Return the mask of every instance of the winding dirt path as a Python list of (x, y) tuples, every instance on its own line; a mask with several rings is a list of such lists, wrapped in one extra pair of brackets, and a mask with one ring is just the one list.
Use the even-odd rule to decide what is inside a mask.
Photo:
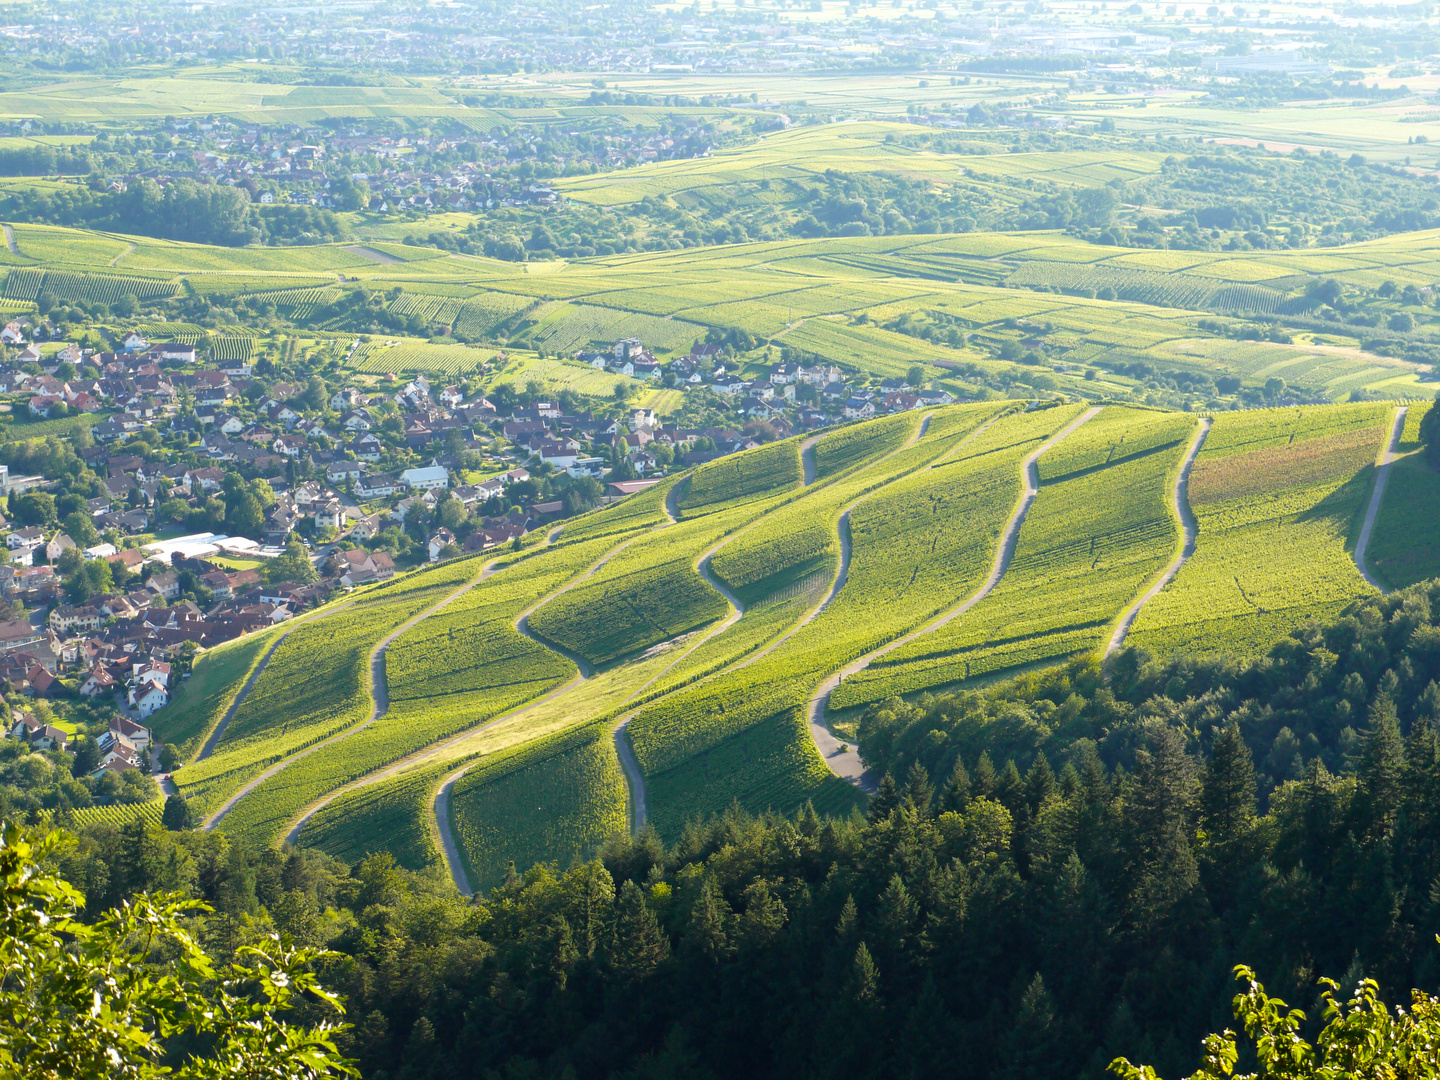
[(210, 757), (221, 740), (229, 724), (261, 675), (269, 663), (276, 650), (288, 637), (293, 630), (293, 626), (288, 628), (276, 638), (236, 694), (217, 725), (193, 761), (202, 761)]
[(1385, 490), (1391, 465), (1397, 456), (1399, 443), (1403, 430), (1408, 407), (1402, 406), (1397, 410), (1389, 439), (1379, 458), (1374, 487), (1368, 504), (1354, 552), (1354, 560), (1359, 571), (1366, 581), (1383, 594), (1391, 591), (1371, 574), (1366, 561), (1368, 546)]
[[(319, 811), (344, 794), (389, 778), (408, 768), (440, 753), (457, 742), (517, 717), (572, 690), (593, 675), (590, 666), (581, 656), (540, 638), (529, 629), (529, 618), (540, 607), (588, 580), (613, 558), (639, 539), (642, 533), (615, 546), (582, 574), (542, 597), (516, 617), (515, 627), (518, 633), (546, 649), (564, 656), (577, 666), (577, 674), (562, 685), (527, 703), (479, 725), (456, 733), (400, 758), (381, 768), (340, 786), (305, 807), (286, 832), (283, 843), (291, 845), (296, 843), (303, 828)], [(453, 879), (462, 892), (469, 894), (454, 838), (449, 827), (449, 792), (465, 770), (460, 770), (445, 779), (435, 797), (436, 814), (442, 848)], [(383, 699), (388, 707), (383, 668), (372, 665), (372, 696), (377, 703), (376, 712), (363, 724), (340, 733), (325, 742), (359, 731), (383, 713), (380, 703)], [(490, 576), (497, 568), (488, 563), (482, 574), (459, 591), (446, 599), (445, 603), (466, 592)], [(387, 638), (385, 645), (416, 622), (434, 613), (442, 604), (425, 612)], [(665, 510), (668, 520), (656, 528), (663, 528), (676, 522), (668, 495)], [(561, 531), (559, 526), (547, 535), (547, 543), (553, 543)]]
[[(515, 630), (535, 643), (570, 660), (577, 668), (577, 674), (560, 686), (529, 702), (477, 726), (465, 729), (400, 758), (381, 768), (340, 786), (308, 805), (294, 821), (284, 837), (284, 843), (294, 845), (305, 825), (322, 809), (341, 795), (392, 777), (401, 771), (441, 752), (457, 742), (519, 716), (575, 688), (592, 675), (590, 666), (583, 657), (535, 635), (529, 628), (528, 618), (541, 607), (588, 580), (618, 554), (637, 540), (638, 535), (614, 547), (582, 574), (542, 597), (516, 617)], [(372, 682), (372, 693), (378, 702), (385, 693), (382, 669), (379, 673), (379, 683)], [(461, 590), (467, 592), (488, 574), (483, 576)], [(452, 877), (459, 864), (451, 862)], [(448, 827), (442, 827), (442, 842)], [(358, 726), (342, 734), (360, 730)], [(408, 623), (397, 634), (410, 627)], [(372, 680), (377, 674), (372, 667)]]
[(803, 471), (803, 484), (807, 487), (814, 483), (818, 472), (813, 450), (814, 446), (829, 432), (810, 436), (799, 445)]
[(20, 255), (20, 253), (13, 229), (11, 225), (5, 224), (3, 227), (4, 236), (7, 247), (10, 253), (14, 255)]
[(1188, 482), (1194, 462), (1214, 422), (1210, 417), (1202, 418), (1200, 425), (1187, 450), (1173, 489), (1173, 503), (1182, 527), (1183, 538), (1181, 551), (1156, 580), (1121, 616), (1107, 645), (1105, 655), (1109, 656), (1121, 647), (1142, 608), (1164, 588), (1194, 554), (1198, 537), (1198, 526), (1188, 500)]
[(135, 243), (127, 242), (125, 250), (111, 260), (108, 265), (112, 267), (118, 266), (121, 262), (125, 258), (135, 251), (136, 247)]
[(205, 820), (202, 827), (207, 831), (213, 830), (238, 802), (263, 782), (322, 748), (369, 727), (388, 711), (388, 690), (384, 674), (385, 654), (391, 644), (404, 633), (470, 590), (494, 573), (493, 563), (487, 563), (481, 573), (460, 588), (448, 594), (435, 604), (423, 610), (392, 631), (373, 648), (368, 658), (373, 706), (369, 717), (357, 724), (337, 732), (278, 761), (241, 787)]
[(837, 740), (825, 722), (825, 711), (831, 694), (844, 678), (865, 669), (872, 662), (922, 636), (940, 629), (967, 612), (987, 596), (999, 582), (1008, 568), (1025, 518), (1039, 491), (1038, 460), (1044, 453), (1099, 413), (1103, 407), (1093, 407), (1082, 414), (1030, 454), (1022, 464), (1021, 473), (1025, 488), (1003, 532), (992, 569), (980, 587), (963, 602), (929, 623), (862, 656), (826, 679), (815, 692), (809, 704), (808, 721), (812, 741), (832, 772), (868, 792), (875, 790), (876, 778), (865, 769), (857, 746)]

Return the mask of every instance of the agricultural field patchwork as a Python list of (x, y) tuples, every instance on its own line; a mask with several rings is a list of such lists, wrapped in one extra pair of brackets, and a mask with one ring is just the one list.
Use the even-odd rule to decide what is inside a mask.
[[(1268, 410), (1218, 415), (1190, 478), (1190, 501), (1200, 529), (1196, 552), (1171, 585), (1141, 610), (1129, 642), (1155, 651), (1184, 648), (1206, 651), (1261, 651), (1305, 618), (1331, 616), (1353, 600), (1374, 593), (1355, 568), (1351, 548), (1373, 479), (1374, 463), (1388, 431), (1389, 408), (1381, 404)], [(1381, 530), (1376, 540), (1383, 552), (1387, 543)]]

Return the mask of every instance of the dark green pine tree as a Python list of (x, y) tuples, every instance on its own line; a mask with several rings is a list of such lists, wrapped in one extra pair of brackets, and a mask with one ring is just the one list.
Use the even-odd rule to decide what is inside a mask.
[(892, 775), (886, 771), (879, 784), (875, 793), (871, 798), (867, 810), (867, 818), (872, 823), (886, 820), (899, 804), (901, 798), (900, 793)]
[(1037, 754), (1025, 778), (1025, 799), (1032, 812), (1037, 811), (1046, 799), (1058, 792), (1058, 785), (1048, 760), (1042, 752)]
[(919, 762), (913, 762), (907, 774), (904, 796), (922, 815), (928, 811), (934, 796), (934, 791), (927, 772)]
[(1024, 782), (1013, 759), (1008, 759), (999, 777), (996, 787), (995, 798), (1010, 811), (1012, 815), (1019, 817), (1024, 813), (1026, 807)]
[(1256, 807), (1256, 776), (1250, 751), (1242, 736), (1238, 724), (1232, 723), (1215, 736), (1210, 757), (1203, 772), (1200, 800), (1200, 821), (1210, 843), (1223, 845), (1228, 844), (1247, 834), (1254, 822)]
[(994, 798), (997, 788), (998, 780), (992, 763), (987, 751), (982, 751), (977, 762), (972, 778), (972, 793), (975, 797), (988, 798)]
[(971, 790), (971, 780), (962, 760), (957, 758), (950, 777), (941, 793), (940, 806), (942, 811), (960, 812), (969, 801)]
[(1406, 767), (1404, 747), (1393, 702), (1387, 694), (1379, 693), (1373, 702), (1357, 768), (1358, 791), (1356, 796), (1354, 825), (1357, 835), (1373, 839), (1381, 837), (1392, 827), (1404, 797)]
[(644, 895), (635, 881), (626, 881), (617, 899), (608, 955), (609, 966), (623, 982), (632, 983), (642, 980), (669, 958), (669, 940), (661, 930), (654, 914), (646, 903)]

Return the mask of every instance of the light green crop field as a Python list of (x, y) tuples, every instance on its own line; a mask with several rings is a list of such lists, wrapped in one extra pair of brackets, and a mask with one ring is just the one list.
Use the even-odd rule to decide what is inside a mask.
[(203, 740), (219, 721), (242, 685), (274, 642), (276, 631), (249, 635), (236, 641), (200, 654), (195, 660), (190, 677), (174, 688), (168, 706), (154, 718), (154, 734), (161, 741), (175, 745), (182, 759), (188, 759), (198, 750)]
[[(837, 709), (853, 708), (900, 694), (959, 682), (1099, 648), (1122, 610), (1171, 558), (1178, 540), (1178, 525), (1169, 504), (1167, 480), (1177, 468), (1196, 421), (1182, 414), (1136, 414), (1123, 409), (1110, 409), (1074, 433), (1040, 459), (1042, 488), (1021, 529), (1012, 562), (994, 591), (962, 617), (895, 650), (838, 687), (831, 700)], [(1137, 447), (1128, 453), (1117, 453), (1131, 434)]]
[(472, 886), (486, 890), (502, 881), (511, 862), (521, 866), (548, 861), (565, 867), (594, 850), (610, 836), (625, 832), (628, 826), (627, 791), (607, 724), (597, 723), (532, 743), (507, 755), (499, 755), (475, 767), (457, 782), (451, 793), (451, 821)]
[[(873, 376), (894, 377), (918, 362), (933, 376), (970, 365), (1028, 380), (1036, 370), (996, 360), (983, 350), (910, 337), (884, 325), (904, 315), (986, 332), (1011, 319), (1049, 323), (1047, 354), (1051, 360), (1085, 364), (1128, 364), (1141, 357), (1173, 369), (1237, 375), (1254, 386), (1277, 374), (1294, 385), (1340, 400), (1361, 389), (1389, 397), (1428, 397), (1416, 364), (1363, 352), (1341, 326), (1327, 342), (1284, 345), (1211, 338), (1198, 324), (1206, 310), (1264, 312), (1311, 274), (1369, 288), (1384, 280), (1425, 285), (1440, 279), (1440, 240), (1435, 232), (1403, 234), (1339, 248), (1241, 252), (1174, 252), (1102, 247), (1054, 232), (865, 237), (792, 240), (516, 264), (391, 244), (407, 261), (380, 264), (355, 245), (230, 249), (51, 227), (15, 226), (20, 253), (3, 289), (14, 303), (28, 303), (50, 279), (72, 294), (96, 298), (122, 291), (167, 295), (182, 288), (219, 298), (286, 293), (295, 312), (322, 301), (340, 284), (403, 290), (403, 305), (420, 305), (471, 337), (496, 333), (553, 353), (633, 333), (662, 353), (682, 351), (711, 328), (742, 330)], [(365, 343), (350, 360), (355, 369), (455, 375), (496, 359), (496, 348), (396, 338)], [(619, 377), (505, 346), (507, 364), (494, 379), (602, 397), (613, 394)], [(1115, 287), (1114, 302), (1037, 290), (1086, 286)], [(1093, 390), (1080, 381), (1057, 376), (1063, 389)]]
[[(512, 565), (459, 595), (400, 636), (387, 651), (385, 665), (390, 707), (375, 723), (354, 730), (321, 752), (306, 756), (258, 785), (221, 823), (222, 829), (261, 842), (274, 841), (307, 805), (350, 782), (451, 735), (485, 721), (553, 688), (573, 673), (573, 665), (514, 631), (514, 621), (524, 609), (593, 564), (613, 543), (606, 538), (509, 557)], [(471, 559), (441, 565), (447, 579), (432, 603), (476, 580), (484, 564)], [(372, 700), (365, 686), (366, 712)]]
[[(1221, 414), (1217, 418), (1192, 472), (1188, 494), (1199, 528), (1196, 552), (1173, 582), (1140, 612), (1128, 641), (1153, 650), (1262, 651), (1307, 617), (1331, 616), (1353, 600), (1374, 593), (1354, 565), (1351, 550), (1391, 411), (1386, 405), (1356, 405)], [(1376, 533), (1383, 551), (1388, 528)]]
[(351, 604), (343, 604), (296, 626), (285, 638), (239, 707), (210, 758), (193, 762), (175, 774), (179, 792), (206, 811), (275, 762), (366, 718), (373, 704), (369, 691), (368, 654), (388, 633), (453, 588), (450, 567), (407, 575)]

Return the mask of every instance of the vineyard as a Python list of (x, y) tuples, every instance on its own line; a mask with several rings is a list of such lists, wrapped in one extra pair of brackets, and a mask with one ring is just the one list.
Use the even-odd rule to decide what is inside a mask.
[(680, 501), (682, 512), (687, 516), (712, 513), (762, 493), (780, 491), (797, 485), (804, 479), (796, 441), (788, 440), (725, 457), (699, 467), (691, 476)]
[(213, 360), (218, 363), (224, 362), (247, 361), (253, 354), (255, 346), (255, 339), (249, 337), (218, 335), (210, 339), (210, 347)]
[(454, 320), (454, 331), (469, 338), (485, 337), (493, 333), (499, 326), (517, 316), (538, 302), (535, 298), (498, 292), (487, 292), (466, 300), (460, 305)]
[(412, 340), (386, 340), (361, 343), (351, 358), (350, 365), (356, 371), (370, 373), (396, 372), (435, 375), (446, 377), (458, 376), (470, 372), (493, 357), (493, 350), (481, 350), (453, 344), (433, 344)]
[(456, 783), (451, 795), (451, 821), (466, 864), (467, 875), (475, 887), (486, 890), (502, 880), (512, 860), (519, 866), (548, 861), (564, 867), (594, 850), (608, 837), (625, 831), (628, 817), (626, 791), (607, 724), (594, 724), (534, 743), (517, 751), (483, 760)]
[(458, 298), (417, 293), (402, 293), (387, 305), (390, 312), (408, 317), (415, 317), (426, 323), (452, 324), (464, 301)]
[(166, 299), (174, 296), (178, 290), (175, 282), (163, 279), (89, 274), (67, 271), (16, 268), (7, 272), (1, 295), (7, 299), (33, 302), (43, 292), (48, 292), (60, 300), (112, 305), (128, 294), (139, 300)]
[(1190, 500), (1200, 529), (1196, 552), (1171, 585), (1142, 610), (1131, 633), (1132, 643), (1154, 650), (1177, 648), (1263, 650), (1308, 616), (1332, 616), (1351, 601), (1374, 592), (1357, 571), (1347, 546), (1368, 493), (1373, 464), (1387, 430), (1388, 408), (1373, 404), (1223, 414), (1218, 416), (1191, 475)]
[(1286, 295), (1278, 290), (1257, 284), (1225, 285), (1213, 279), (1182, 273), (1164, 273), (1107, 266), (1032, 261), (1023, 263), (1005, 282), (1012, 286), (1050, 289), (1093, 296), (1106, 289), (1112, 289), (1118, 299), (1169, 308), (1208, 311), (1242, 311), (1266, 315), (1276, 312)]

